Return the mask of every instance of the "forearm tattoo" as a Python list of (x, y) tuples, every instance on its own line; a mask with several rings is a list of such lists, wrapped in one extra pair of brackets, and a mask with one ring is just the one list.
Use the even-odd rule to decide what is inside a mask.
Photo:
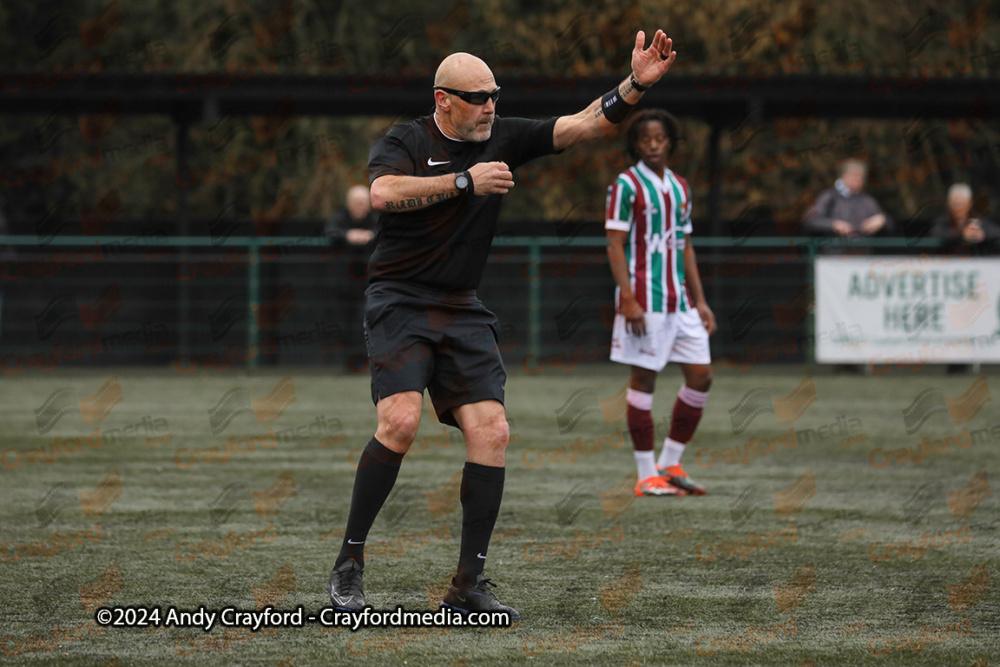
[(386, 202), (386, 210), (403, 210), (417, 208), (423, 206), (423, 198), (415, 198), (403, 199), (396, 202)]
[(450, 199), (458, 196), (458, 192), (447, 192), (443, 193), (440, 193), (436, 195), (432, 195), (427, 198), (427, 203), (431, 204)]
[(425, 198), (420, 197), (404, 199), (395, 202), (391, 201), (386, 203), (386, 210), (399, 211), (418, 208), (450, 199), (456, 196), (459, 193), (451, 192), (437, 194), (431, 195)]

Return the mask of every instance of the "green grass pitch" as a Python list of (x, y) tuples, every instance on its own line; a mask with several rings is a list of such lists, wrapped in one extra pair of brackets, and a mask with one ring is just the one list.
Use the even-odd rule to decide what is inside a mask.
[[(810, 386), (808, 367), (718, 372), (701, 425), (683, 459), (688, 473), (710, 489), (703, 498), (633, 498), (624, 486), (635, 467), (622, 409), (626, 368), (603, 364), (574, 369), (548, 368), (532, 377), (513, 370), (506, 389), (512, 428), (504, 501), (486, 568), (501, 600), (517, 608), (524, 618), (514, 629), (363, 630), (356, 633), (314, 625), (265, 631), (99, 628), (92, 622), (97, 605), (224, 606), (318, 610), (329, 602), (324, 586), (345, 525), (357, 454), (375, 430), (367, 378), (292, 368), (248, 374), (203, 371), (190, 375), (132, 369), (27, 373), (3, 380), (0, 427), (2, 662), (8, 664), (137, 665), (501, 665), (987, 665), (1000, 661), (998, 497), (991, 493), (1000, 464), (1000, 377), (987, 376), (985, 391), (974, 376), (898, 371), (872, 377), (816, 373)], [(402, 466), (397, 487), (369, 536), (365, 589), (373, 607), (426, 609), (457, 560), (462, 512), (451, 480), (465, 461), (461, 436), (425, 415), (417, 442)], [(681, 376), (670, 368), (660, 378), (654, 409), (659, 451)], [(919, 455), (925, 437), (930, 455), (920, 462), (901, 461), (900, 447)], [(229, 446), (230, 459), (212, 461), (208, 451)], [(753, 437), (755, 456), (741, 462)]]

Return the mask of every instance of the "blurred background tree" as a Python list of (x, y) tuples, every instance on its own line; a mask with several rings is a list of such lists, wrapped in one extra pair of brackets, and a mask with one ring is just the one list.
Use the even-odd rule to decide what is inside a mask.
[[(449, 5), (422, 0), (404, 3), (295, 0), (54, 1), (11, 0), (0, 5), (0, 61), (5, 69), (57, 73), (95, 64), (103, 71), (351, 75), (352, 86), (391, 88), (402, 81), (431, 76), (443, 55), (459, 50), (474, 52), (491, 64), (502, 87), (554, 85), (573, 97), (575, 84), (590, 77), (626, 75), (634, 30), (665, 28), (679, 54), (674, 73), (715, 77), (719, 85), (748, 86), (759, 77), (814, 73), (864, 77), (875, 87), (917, 88), (930, 77), (996, 78), (1000, 72), (1000, 7), (995, 3), (920, 1), (887, 7), (857, 0), (817, 3), (794, 0), (768, 3), (710, 0), (674, 3), (495, 0), (461, 0)], [(794, 217), (810, 195), (832, 184), (840, 158), (863, 153), (874, 167), (869, 189), (892, 215), (902, 219), (941, 205), (950, 182), (964, 179), (996, 201), (1000, 150), (995, 108), (974, 133), (938, 120), (878, 121), (813, 119), (790, 129), (776, 124), (736, 126), (723, 133), (723, 172), (708, 173), (708, 125), (679, 108), (668, 109), (683, 120), (684, 136), (674, 168), (692, 183), (695, 219), (707, 215), (707, 186), (714, 177), (726, 182), (723, 215), (728, 220), (759, 204)], [(391, 125), (431, 111), (430, 90), (425, 109), (390, 109), (380, 118), (295, 117), (276, 137), (264, 141), (250, 118), (212, 118), (191, 127), (191, 165), (221, 171), (230, 159), (250, 164), (273, 150), (282, 157), (276, 166), (190, 183), (191, 215), (212, 218), (225, 211), (244, 216), (272, 207), (286, 191), (292, 193), (297, 217), (324, 218), (340, 205), (348, 186), (363, 181), (369, 148)], [(177, 213), (178, 176), (173, 173), (174, 125), (163, 117), (124, 117), (103, 136), (86, 135), (73, 117), (8, 117), (0, 130), (2, 166), (30, 167), (101, 150), (103, 165), (5, 191), (8, 218), (34, 221), (57, 205), (87, 210), (116, 189), (124, 216), (169, 216)], [(620, 142), (608, 141), (533, 163), (514, 176), (519, 185), (505, 201), (504, 219), (602, 219), (606, 186), (627, 163)], [(944, 155), (960, 164), (953, 172), (934, 169)]]

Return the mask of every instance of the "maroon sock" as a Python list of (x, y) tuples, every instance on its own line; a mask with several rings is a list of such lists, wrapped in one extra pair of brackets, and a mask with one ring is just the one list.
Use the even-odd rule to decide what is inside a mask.
[(651, 410), (642, 410), (630, 404), (627, 407), (627, 420), (635, 451), (652, 451), (654, 448), (654, 423), (651, 414)]
[(673, 407), (670, 430), (668, 437), (676, 443), (687, 444), (691, 439), (702, 417), (704, 404), (707, 397), (707, 392), (697, 392), (685, 386), (681, 390)]

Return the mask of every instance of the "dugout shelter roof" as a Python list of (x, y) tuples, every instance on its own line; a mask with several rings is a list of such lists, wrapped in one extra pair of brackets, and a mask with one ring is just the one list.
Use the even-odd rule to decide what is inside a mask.
[[(249, 75), (242, 78), (231, 73), (74, 73), (62, 78), (52, 72), (0, 71), (1, 114), (97, 113), (112, 98), (121, 113), (168, 115), (180, 122), (210, 121), (222, 115), (263, 115), (274, 109), (278, 100), (289, 99), (296, 115), (348, 116), (415, 116), (432, 109), (431, 78), (392, 79), (375, 75), (333, 76)], [(1000, 109), (1000, 86), (995, 79), (909, 77), (902, 75), (784, 75), (763, 78), (736, 74), (669, 75), (644, 97), (643, 105), (668, 107), (675, 115), (696, 118), (715, 126), (730, 124), (749, 116), (755, 123), (783, 117), (910, 119), (915, 117), (942, 118), (989, 114), (989, 109)], [(497, 76), (503, 90), (499, 107), (505, 115), (540, 117), (573, 113), (620, 82), (620, 77), (575, 77), (501, 73)]]

